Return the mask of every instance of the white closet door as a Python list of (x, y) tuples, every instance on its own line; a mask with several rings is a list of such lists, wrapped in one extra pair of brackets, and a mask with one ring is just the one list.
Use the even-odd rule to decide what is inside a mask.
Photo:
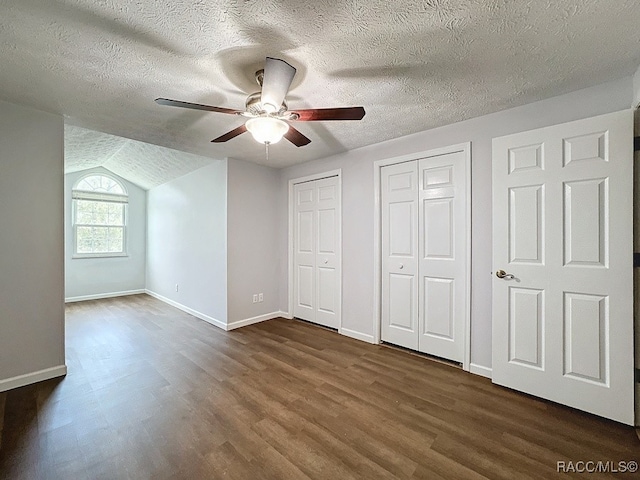
[(383, 341), (417, 350), (419, 341), (418, 318), (418, 166), (416, 161), (382, 167), (381, 169), (382, 269), (382, 320), (381, 337)]
[(313, 182), (315, 185), (317, 202), (316, 225), (316, 296), (317, 302), (316, 323), (333, 328), (339, 328), (340, 322), (340, 287), (341, 283), (340, 254), (339, 248), (340, 242), (339, 232), (340, 228), (340, 197), (338, 177), (330, 177)]
[(466, 154), (460, 151), (420, 160), (418, 165), (419, 177), (419, 306), (419, 322), (420, 326), (419, 351), (462, 363), (464, 359), (467, 302), (466, 187)]
[(316, 228), (317, 194), (315, 184), (311, 182), (295, 184), (294, 189), (294, 278), (294, 316), (312, 322), (316, 321)]
[(294, 185), (294, 297), (293, 316), (313, 322), (332, 328), (339, 328), (340, 324), (341, 286), (340, 197), (339, 180), (336, 176)]
[(507, 276), (493, 277), (493, 382), (631, 425), (634, 419), (632, 228), (633, 133), (631, 111), (625, 111), (493, 139), (493, 271), (504, 270)]

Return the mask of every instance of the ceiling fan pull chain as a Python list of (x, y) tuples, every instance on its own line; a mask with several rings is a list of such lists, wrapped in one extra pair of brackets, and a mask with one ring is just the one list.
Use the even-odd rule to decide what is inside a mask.
[(269, 158), (269, 142), (265, 142), (265, 148), (266, 160), (268, 164)]

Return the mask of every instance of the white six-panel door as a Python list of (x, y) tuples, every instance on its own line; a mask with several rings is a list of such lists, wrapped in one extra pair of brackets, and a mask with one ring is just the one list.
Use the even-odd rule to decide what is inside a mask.
[(340, 226), (340, 194), (338, 177), (330, 177), (294, 185), (294, 266), (293, 270), (294, 280), (294, 293), (293, 316), (333, 328), (339, 328), (340, 324)]
[(382, 242), (382, 297), (381, 302), (382, 314), (381, 337), (383, 341), (417, 350), (419, 342), (418, 307), (418, 170), (417, 160), (381, 168)]
[(493, 382), (632, 425), (634, 416), (632, 233), (632, 115), (630, 110), (493, 139)]
[(419, 351), (462, 363), (464, 359), (465, 335), (467, 304), (467, 285), (466, 188), (465, 152), (458, 151), (453, 153), (422, 159), (418, 161), (419, 183), (419, 290), (420, 294), (419, 317), (420, 328)]
[(467, 236), (466, 151), (455, 151), (418, 160), (381, 167), (381, 248), (382, 252), (381, 311), (381, 340), (462, 363), (464, 361), (466, 320), (468, 304), (467, 255)]

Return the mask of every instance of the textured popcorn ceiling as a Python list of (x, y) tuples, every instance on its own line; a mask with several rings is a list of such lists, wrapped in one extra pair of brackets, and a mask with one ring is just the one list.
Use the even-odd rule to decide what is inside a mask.
[[(271, 147), (269, 164), (277, 167), (297, 163), (556, 95), (632, 74), (640, 63), (640, 7), (636, 0), (318, 0), (314, 1), (290, 0), (0, 0), (0, 98), (66, 115), (69, 124), (214, 158), (236, 157), (265, 164), (264, 149), (247, 133), (224, 144), (210, 144), (210, 140), (242, 123), (242, 117), (157, 106), (152, 100), (163, 97), (243, 109), (246, 94), (257, 90), (253, 75), (268, 55), (286, 59), (299, 69), (288, 98), (290, 108), (363, 105), (368, 113), (361, 122), (335, 122), (295, 123), (313, 142), (299, 149), (285, 141)], [(120, 140), (77, 131), (68, 156), (75, 168), (97, 162), (90, 154), (95, 150), (114, 171), (144, 167), (128, 165), (127, 142), (113, 155), (101, 153), (118, 147)], [(147, 158), (153, 165), (166, 161), (167, 170), (184, 168), (167, 158)], [(151, 185), (157, 181), (152, 168), (144, 170)]]
[(65, 174), (101, 166), (147, 190), (209, 164), (213, 161), (209, 158), (125, 138), (85, 129), (77, 126), (65, 125)]

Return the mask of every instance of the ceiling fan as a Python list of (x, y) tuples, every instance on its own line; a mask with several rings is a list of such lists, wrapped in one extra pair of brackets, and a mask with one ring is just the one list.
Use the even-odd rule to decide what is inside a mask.
[(312, 141), (287, 122), (294, 121), (357, 120), (364, 118), (365, 112), (364, 107), (349, 107), (289, 110), (285, 98), (296, 73), (296, 69), (282, 59), (267, 57), (264, 69), (256, 72), (256, 80), (261, 87), (261, 91), (248, 95), (244, 111), (162, 98), (157, 98), (154, 102), (163, 105), (243, 116), (248, 118), (246, 123), (216, 138), (211, 142), (218, 143), (226, 142), (247, 131), (251, 132), (256, 141), (269, 145), (277, 142), (283, 137), (298, 147), (308, 144)]

